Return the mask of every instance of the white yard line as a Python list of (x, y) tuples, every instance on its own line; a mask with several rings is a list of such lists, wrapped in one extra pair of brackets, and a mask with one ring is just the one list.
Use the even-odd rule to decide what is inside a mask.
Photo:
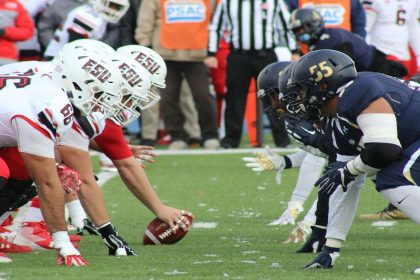
[[(158, 155), (209, 155), (232, 154), (239, 154), (250, 153), (253, 151), (261, 151), (265, 148), (242, 148), (240, 149), (222, 149), (214, 150), (196, 149), (174, 150), (163, 150), (157, 149), (152, 151)], [(273, 152), (283, 153), (287, 153), (296, 152), (300, 149), (296, 148), (272, 148)], [(97, 152), (93, 151), (89, 154), (93, 156), (98, 154)]]

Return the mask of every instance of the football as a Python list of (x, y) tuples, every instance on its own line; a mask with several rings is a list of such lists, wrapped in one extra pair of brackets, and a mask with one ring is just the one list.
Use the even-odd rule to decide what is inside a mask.
[[(176, 243), (182, 239), (188, 232), (179, 227), (175, 232), (172, 232), (168, 224), (164, 222), (158, 218), (154, 218), (148, 225), (144, 234), (143, 241), (143, 245), (153, 245), (168, 244), (172, 244)], [(184, 216), (190, 223), (192, 226), (192, 217), (185, 215)]]

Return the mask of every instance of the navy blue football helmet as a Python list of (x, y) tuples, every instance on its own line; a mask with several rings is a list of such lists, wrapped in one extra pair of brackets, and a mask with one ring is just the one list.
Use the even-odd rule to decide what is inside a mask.
[(357, 75), (354, 61), (347, 55), (338, 51), (328, 49), (324, 49), (311, 52), (301, 57), (295, 64), (292, 70), (291, 77), (287, 86), (292, 86), (298, 88), (298, 94), (295, 103), (301, 105), (298, 107), (309, 112), (318, 111), (323, 105), (337, 94), (338, 89), (354, 79)]
[(279, 62), (272, 63), (266, 66), (259, 74), (257, 80), (257, 95), (263, 102), (265, 107), (264, 110), (266, 111), (270, 111), (279, 115), (284, 114), (284, 109), (279, 102), (279, 93), (278, 84), (279, 76), (283, 69), (289, 65), (291, 61), (285, 61)]
[(309, 8), (301, 8), (293, 11), (291, 15), (290, 23), (290, 27), (297, 39), (299, 41), (306, 44), (312, 44), (316, 42), (319, 38), (322, 33), (324, 26), (324, 21), (320, 13), (313, 9)]

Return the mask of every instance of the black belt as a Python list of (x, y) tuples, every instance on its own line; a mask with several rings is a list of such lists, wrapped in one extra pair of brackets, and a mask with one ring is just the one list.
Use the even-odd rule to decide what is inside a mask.
[(234, 53), (247, 55), (264, 56), (270, 55), (274, 53), (274, 49), (270, 49), (252, 50), (235, 49), (231, 49), (231, 52)]

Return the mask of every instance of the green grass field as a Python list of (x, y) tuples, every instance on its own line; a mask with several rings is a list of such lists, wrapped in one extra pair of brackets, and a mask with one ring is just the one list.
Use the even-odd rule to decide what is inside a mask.
[[(136, 250), (138, 257), (115, 258), (107, 256), (107, 250), (99, 237), (85, 235), (80, 245), (82, 254), (90, 263), (90, 267), (76, 268), (56, 267), (55, 262), (55, 253), (51, 251), (39, 251), (29, 254), (12, 255), (13, 263), (0, 265), (0, 279), (372, 279), (420, 279), (408, 272), (420, 264), (419, 251), (419, 227), (411, 221), (400, 221), (394, 227), (374, 228), (371, 222), (356, 219), (334, 270), (303, 271), (302, 267), (313, 259), (315, 255), (294, 253), (302, 244), (282, 244), (294, 226), (266, 226), (269, 222), (277, 218), (285, 209), (297, 177), (297, 169), (284, 171), (282, 187), (274, 183), (274, 174), (266, 173), (258, 176), (246, 168), (240, 159), (243, 155), (227, 155), (159, 156), (155, 164), (147, 166), (147, 172), (156, 191), (164, 202), (170, 205), (192, 211), (195, 215), (195, 222), (217, 223), (217, 228), (193, 228), (184, 239), (175, 245), (155, 246), (141, 246), (144, 229), (153, 216), (144, 206), (138, 203), (118, 178), (114, 178), (104, 186), (103, 192), (113, 221), (120, 233)], [(370, 183), (362, 190), (358, 213), (376, 211), (386, 204)], [(315, 197), (313, 193), (305, 205), (306, 210)]]

